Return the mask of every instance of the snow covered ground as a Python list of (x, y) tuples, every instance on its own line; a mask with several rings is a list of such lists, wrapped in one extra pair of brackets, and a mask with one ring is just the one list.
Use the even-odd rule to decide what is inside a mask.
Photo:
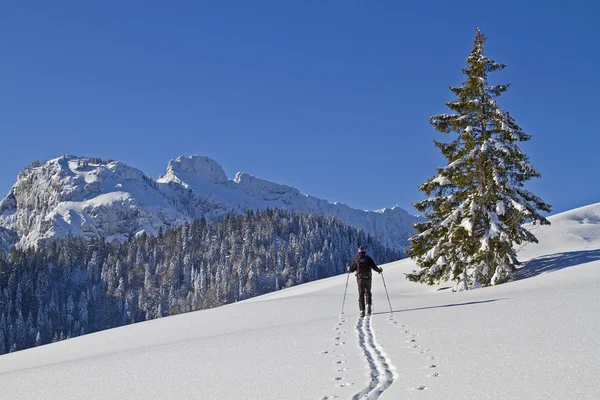
[(226, 306), (114, 329), (0, 357), (0, 399), (323, 399), (327, 398), (440, 399), (600, 399), (600, 379), (600, 203), (551, 217), (553, 225), (535, 230), (541, 244), (527, 246), (520, 254), (522, 260), (532, 260), (518, 273), (520, 280), (496, 287), (454, 293), (444, 287), (427, 287), (406, 281), (403, 274), (415, 268), (410, 259), (383, 266), (393, 311), (390, 312), (381, 277), (375, 275), (373, 284), (375, 313), (370, 319), (357, 320), (356, 287), (351, 277), (343, 316), (339, 314), (347, 276), (340, 276), (296, 287)]

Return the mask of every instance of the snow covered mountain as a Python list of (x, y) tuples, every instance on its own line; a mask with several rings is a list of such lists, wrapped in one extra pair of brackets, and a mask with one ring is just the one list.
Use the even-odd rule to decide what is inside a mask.
[(102, 236), (108, 239), (119, 238), (142, 231), (155, 233), (159, 227), (184, 223), (189, 217), (178, 211), (161, 191), (155, 181), (147, 177), (139, 170), (115, 161), (104, 162), (90, 159), (65, 156), (47, 162), (41, 165), (32, 165), (19, 174), (17, 181), (8, 194), (0, 203), (0, 225), (18, 236), (20, 245), (29, 246), (48, 239), (65, 235)]
[(156, 181), (146, 176), (142, 171), (119, 162), (71, 156), (64, 156), (41, 164), (37, 163), (23, 170), (9, 193), (0, 203), (0, 243), (4, 247), (17, 243), (25, 246), (34, 245), (42, 241), (63, 235), (102, 236), (109, 240), (122, 238), (144, 231), (155, 234), (160, 227), (167, 228), (179, 225), (194, 218), (218, 219), (228, 214), (238, 214), (250, 209), (281, 208), (333, 216), (374, 236), (383, 244), (394, 249), (401, 249), (407, 246), (409, 237), (413, 234), (412, 225), (418, 218), (397, 207), (374, 211), (355, 210), (341, 203), (334, 203), (301, 193), (295, 188), (263, 180), (245, 173), (237, 173), (234, 180), (229, 180), (222, 167), (215, 161), (206, 157), (195, 155), (190, 157), (180, 157), (169, 162), (165, 175)]
[(600, 358), (598, 289), (600, 282), (600, 203), (549, 217), (553, 225), (540, 227), (536, 233), (541, 243), (528, 245), (518, 256), (525, 262), (517, 281), (487, 288), (454, 293), (442, 287), (430, 287), (406, 281), (403, 275), (416, 267), (410, 258), (383, 266), (393, 312), (389, 313), (388, 298), (379, 275), (373, 281), (375, 313), (371, 318), (357, 319), (356, 286), (349, 286), (343, 316), (340, 311), (346, 280), (344, 275), (309, 283), (222, 307), (140, 323), (0, 356), (0, 397), (13, 400), (37, 398), (51, 399), (137, 399), (160, 398), (187, 399), (474, 399), (600, 399), (600, 384), (596, 375)]

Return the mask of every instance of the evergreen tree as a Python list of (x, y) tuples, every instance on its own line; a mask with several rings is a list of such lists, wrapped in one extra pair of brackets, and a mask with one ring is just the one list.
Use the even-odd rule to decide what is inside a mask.
[(29, 311), (25, 327), (25, 331), (27, 335), (27, 347), (33, 346), (35, 342), (35, 340), (36, 330), (33, 321), (32, 311)]
[(15, 323), (15, 343), (18, 350), (26, 348), (27, 342), (27, 335), (25, 322), (23, 318), (20, 312)]
[(38, 301), (38, 305), (42, 303), (46, 295), (47, 290), (49, 283), (47, 270), (45, 265), (43, 265), (41, 270), (38, 276), (36, 283), (35, 295)]
[(67, 332), (70, 333), (71, 329), (71, 324), (73, 320), (74, 301), (73, 300), (72, 295), (69, 295), (66, 305), (66, 310), (67, 328)]
[(80, 297), (79, 304), (79, 321), (80, 319), (82, 326), (86, 326), (88, 322), (89, 313), (88, 312), (88, 302), (86, 292), (82, 292)]
[(438, 174), (419, 187), (429, 198), (413, 205), (429, 219), (424, 222), (415, 224), (418, 234), (411, 238), (411, 246), (406, 253), (417, 262), (420, 269), (406, 276), (411, 280), (431, 284), (444, 280), (456, 280), (458, 290), (502, 283), (510, 280), (518, 263), (514, 246), (528, 242), (537, 242), (536, 237), (522, 225), (527, 222), (538, 224), (550, 224), (538, 211), (549, 212), (550, 206), (523, 187), (525, 182), (540, 175), (529, 162), (528, 157), (518, 148), (518, 143), (531, 139), (516, 123), (512, 116), (497, 105), (496, 98), (506, 91), (510, 85), (488, 85), (488, 73), (504, 69), (505, 65), (495, 62), (484, 55), (485, 36), (477, 29), (473, 49), (466, 60), (467, 66), (461, 71), (467, 76), (462, 86), (449, 88), (458, 98), (445, 104), (455, 113), (435, 115), (429, 121), (439, 131), (446, 134), (455, 133), (454, 139), (448, 143), (434, 142), (448, 162), (447, 166), (437, 169)]

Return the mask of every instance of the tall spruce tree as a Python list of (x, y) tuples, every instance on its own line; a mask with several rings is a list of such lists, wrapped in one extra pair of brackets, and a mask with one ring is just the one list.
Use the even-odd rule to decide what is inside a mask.
[(512, 116), (497, 105), (496, 98), (506, 91), (510, 85), (488, 85), (488, 73), (504, 69), (506, 65), (495, 62), (484, 55), (485, 37), (478, 28), (472, 50), (466, 60), (467, 67), (461, 70), (467, 76), (462, 86), (449, 88), (458, 98), (445, 104), (455, 113), (435, 115), (429, 121), (439, 131), (446, 134), (455, 133), (456, 137), (449, 143), (433, 141), (448, 162), (447, 166), (437, 169), (438, 174), (419, 187), (429, 198), (414, 204), (415, 208), (424, 213), (428, 221), (414, 224), (418, 234), (411, 238), (411, 245), (407, 252), (417, 263), (420, 268), (407, 276), (409, 280), (431, 284), (447, 280), (457, 281), (457, 290), (498, 284), (511, 280), (518, 262), (514, 248), (521, 243), (537, 242), (536, 238), (523, 224), (529, 222), (546, 225), (550, 223), (538, 211), (550, 212), (550, 205), (524, 188), (524, 183), (534, 177), (541, 177), (517, 145), (531, 138), (516, 123)]

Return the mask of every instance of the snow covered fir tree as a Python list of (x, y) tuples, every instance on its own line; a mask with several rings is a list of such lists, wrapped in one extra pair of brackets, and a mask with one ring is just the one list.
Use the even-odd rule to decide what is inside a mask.
[(467, 67), (461, 70), (467, 77), (461, 86), (450, 88), (456, 99), (445, 104), (454, 113), (434, 115), (429, 121), (440, 133), (457, 135), (449, 142), (434, 142), (448, 162), (445, 167), (437, 169), (437, 174), (419, 187), (429, 198), (413, 204), (428, 220), (414, 224), (418, 233), (412, 239), (407, 254), (415, 260), (419, 268), (406, 276), (411, 280), (431, 284), (451, 280), (457, 283), (456, 289), (461, 290), (503, 283), (511, 280), (518, 263), (515, 245), (538, 241), (524, 223), (550, 224), (539, 212), (550, 212), (550, 205), (523, 187), (524, 183), (535, 177), (540, 177), (518, 145), (532, 138), (517, 125), (511, 114), (498, 106), (495, 100), (509, 88), (508, 84), (488, 85), (488, 73), (504, 70), (505, 66), (484, 56), (485, 37), (478, 28), (472, 50), (466, 60)]
[(334, 218), (316, 214), (305, 214), (276, 209), (253, 212), (212, 223), (199, 219), (153, 236), (142, 233), (124, 241), (105, 242), (102, 238), (89, 240), (71, 236), (55, 240), (43, 247), (22, 249), (13, 247), (8, 254), (0, 252), (0, 354), (19, 350), (122, 325), (218, 306), (303, 283), (344, 273), (359, 245), (366, 245), (377, 262), (384, 263), (403, 258), (400, 252), (386, 248), (357, 228), (350, 227)]

